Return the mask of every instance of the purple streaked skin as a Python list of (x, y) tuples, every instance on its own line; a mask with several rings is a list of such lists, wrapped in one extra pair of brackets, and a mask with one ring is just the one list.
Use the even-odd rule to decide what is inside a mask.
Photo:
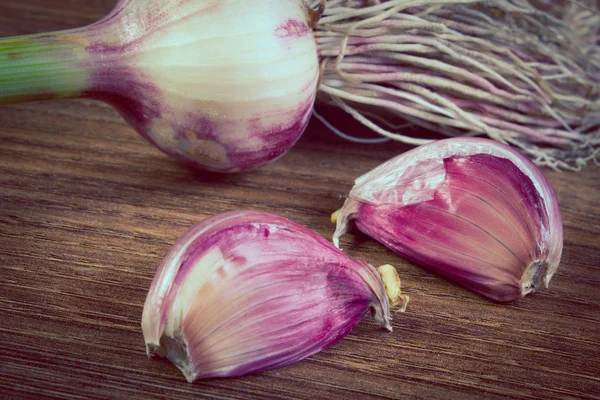
[[(334, 241), (343, 233), (349, 220), (353, 219), (358, 229), (397, 253), (477, 293), (496, 301), (503, 302), (515, 300), (547, 284), (558, 266), (562, 249), (562, 225), (554, 191), (537, 166), (507, 146), (484, 139), (462, 138), (444, 140), (433, 145), (445, 149), (444, 141), (454, 143), (456, 148), (465, 147), (461, 154), (452, 155), (452, 149), (442, 156), (443, 164), (427, 167), (436, 152), (423, 146), (408, 153), (407, 162), (418, 159), (419, 150), (424, 156), (423, 165), (415, 164), (398, 177), (399, 184), (394, 185), (391, 180), (373, 173), (370, 183), (371, 198), (361, 199), (364, 188), (353, 191), (341, 211)], [(368, 179), (363, 179), (359, 185), (367, 185)], [(401, 165), (401, 154), (394, 165)], [(469, 154), (468, 146), (473, 146), (473, 154)], [(383, 183), (377, 186), (377, 178)]]
[[(509, 161), (486, 155), (477, 155), (460, 159), (450, 158), (443, 161), (447, 172), (447, 179), (437, 191), (433, 200), (396, 209), (392, 206), (378, 208), (368, 204), (361, 204), (356, 224), (361, 231), (415, 262), (428, 266), (445, 277), (450, 278), (481, 294), (492, 293), (497, 300), (520, 298), (522, 274), (512, 274), (513, 269), (524, 269), (531, 260), (545, 257), (537, 247), (529, 248), (529, 244), (534, 243), (540, 232), (540, 221), (547, 225), (548, 221), (537, 197), (530, 195), (536, 192), (529, 179), (518, 171), (513, 176), (517, 182), (511, 182), (497, 179), (499, 170), (515, 168)], [(464, 241), (475, 241), (479, 244), (470, 252), (456, 252)], [(416, 246), (417, 252), (412, 246), (424, 237), (429, 240), (426, 246)], [(507, 225), (505, 219), (514, 219), (514, 225)], [(489, 197), (483, 198), (480, 193), (489, 193)], [(503, 201), (497, 202), (492, 201), (497, 196)], [(506, 270), (499, 270), (495, 265), (500, 265)], [(501, 274), (501, 279), (494, 279)], [(514, 183), (518, 185), (514, 191)]]
[[(93, 89), (85, 91), (83, 96), (107, 102), (117, 109), (126, 121), (142, 136), (165, 153), (194, 168), (219, 172), (237, 172), (259, 167), (276, 160), (285, 154), (298, 141), (309, 122), (315, 97), (310, 95), (290, 113), (285, 122), (264, 128), (260, 124), (261, 116), (257, 115), (248, 122), (247, 136), (235, 142), (220, 143), (220, 130), (232, 130), (227, 121), (212, 122), (201, 110), (187, 113), (184, 119), (171, 120), (164, 113), (164, 105), (161, 101), (161, 90), (144, 79), (139, 79), (139, 73), (133, 69), (125, 67), (115, 67), (114, 71), (102, 71), (92, 75)], [(208, 157), (194, 158), (182, 153), (181, 149), (190, 146), (195, 140), (210, 141), (220, 146), (226, 154), (226, 163), (213, 164)], [(151, 127), (158, 121), (166, 123), (173, 131), (171, 136), (174, 140), (165, 144), (154, 139)], [(257, 137), (264, 143), (259, 148), (249, 147), (244, 140), (252, 141)], [(193, 136), (185, 134), (193, 131)], [(118, 87), (112, 82), (119, 82)]]
[(278, 27), (275, 32), (275, 36), (282, 38), (299, 38), (304, 36), (310, 34), (310, 29), (306, 23), (296, 20), (290, 19)]
[[(189, 381), (212, 377), (233, 377), (280, 367), (297, 362), (334, 344), (350, 332), (368, 310), (372, 310), (375, 320), (383, 327), (391, 330), (389, 304), (383, 284), (376, 270), (366, 263), (351, 260), (329, 242), (305, 227), (281, 217), (260, 212), (238, 211), (211, 217), (196, 225), (178, 239), (158, 270), (149, 291), (142, 319), (142, 327), (149, 352), (161, 352), (159, 345), (166, 346), (173, 341), (163, 336), (171, 306), (176, 302), (182, 286), (191, 274), (202, 272), (203, 285), (185, 315), (180, 335), (174, 342), (184, 344), (185, 352), (172, 352), (167, 355), (184, 373)], [(224, 262), (212, 269), (201, 261), (217, 248)]]

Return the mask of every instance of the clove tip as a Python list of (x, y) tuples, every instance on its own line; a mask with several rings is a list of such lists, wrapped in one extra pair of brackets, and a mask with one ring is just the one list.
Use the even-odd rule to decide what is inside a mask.
[(336, 224), (339, 218), (340, 212), (341, 214), (341, 209), (339, 209), (333, 213), (330, 218), (331, 222), (331, 223)]
[(401, 293), (401, 281), (395, 268), (391, 264), (386, 264), (377, 268), (380, 276), (384, 284), (391, 306), (394, 307), (399, 306), (398, 312), (405, 312), (410, 297)]
[(527, 268), (524, 272), (522, 277), (521, 286), (523, 296), (534, 292), (543, 287), (548, 288), (549, 279), (548, 274), (548, 263), (544, 261), (533, 261)]

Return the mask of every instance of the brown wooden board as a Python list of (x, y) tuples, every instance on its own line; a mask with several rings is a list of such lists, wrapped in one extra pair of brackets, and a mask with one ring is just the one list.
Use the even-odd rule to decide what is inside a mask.
[[(434, 399), (577, 399), (600, 398), (600, 170), (592, 164), (579, 174), (545, 171), (558, 194), (565, 227), (565, 242), (562, 264), (548, 289), (508, 305), (494, 304), (405, 261), (355, 230), (342, 241), (349, 256), (377, 265), (388, 263), (395, 265), (412, 300), (406, 313), (394, 315), (392, 334), (380, 330), (367, 318), (340, 343), (293, 366), (241, 378), (187, 383), (179, 371), (166, 360), (147, 359), (140, 324), (142, 308), (154, 271), (175, 240), (190, 226), (208, 216), (226, 211), (250, 209), (273, 212), (306, 225), (329, 239), (335, 228), (329, 222), (330, 213), (340, 207), (355, 178), (408, 148), (400, 144), (356, 145), (339, 139), (314, 120), (297, 146), (276, 163), (249, 173), (224, 176), (194, 172), (160, 153), (134, 132), (110, 106), (82, 99), (0, 106), (0, 398), (139, 399), (260, 398), (335, 399), (369, 398)], [(111, 9), (115, 0), (2, 0), (0, 7), (0, 37), (83, 26), (98, 19)]]

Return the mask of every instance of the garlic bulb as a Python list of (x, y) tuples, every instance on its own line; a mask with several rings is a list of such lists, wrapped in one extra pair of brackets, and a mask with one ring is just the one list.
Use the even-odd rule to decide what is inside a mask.
[(338, 246), (340, 237), (347, 231), (350, 221), (354, 221), (359, 230), (379, 241), (400, 255), (404, 256), (451, 280), (493, 300), (503, 302), (517, 299), (548, 285), (560, 262), (563, 243), (562, 220), (554, 191), (540, 169), (516, 150), (492, 140), (471, 138), (453, 138), (439, 141), (413, 149), (390, 160), (357, 179), (343, 207), (333, 218), (338, 224), (332, 241)]
[(399, 281), (393, 267), (383, 266), (381, 275), (390, 283), (385, 284), (376, 270), (366, 263), (351, 260), (327, 241), (304, 227), (284, 218), (260, 212), (242, 211), (223, 214), (202, 221), (179, 238), (160, 266), (152, 283), (143, 309), (142, 328), (148, 353), (169, 358), (183, 373), (190, 382), (200, 378), (237, 376), (288, 365), (318, 352), (342, 339), (370, 308), (377, 323), (391, 331), (388, 292), (392, 303), (405, 303), (408, 299), (400, 294)]
[(0, 39), (0, 73), (9, 79), (0, 83), (0, 104), (44, 98), (69, 97), (86, 97), (105, 101), (113, 105), (138, 132), (164, 152), (194, 167), (221, 172), (234, 172), (262, 165), (283, 155), (300, 137), (310, 118), (319, 76), (316, 46), (311, 27), (313, 15), (302, 0), (184, 0), (120, 0), (110, 14), (92, 26), (61, 32)]

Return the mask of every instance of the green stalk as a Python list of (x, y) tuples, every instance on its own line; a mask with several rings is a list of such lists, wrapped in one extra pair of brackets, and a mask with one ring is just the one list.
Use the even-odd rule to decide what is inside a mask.
[(85, 64), (89, 59), (85, 50), (83, 37), (77, 30), (3, 38), (0, 38), (0, 104), (7, 104), (34, 100), (75, 97), (81, 94), (87, 80), (88, 74)]

